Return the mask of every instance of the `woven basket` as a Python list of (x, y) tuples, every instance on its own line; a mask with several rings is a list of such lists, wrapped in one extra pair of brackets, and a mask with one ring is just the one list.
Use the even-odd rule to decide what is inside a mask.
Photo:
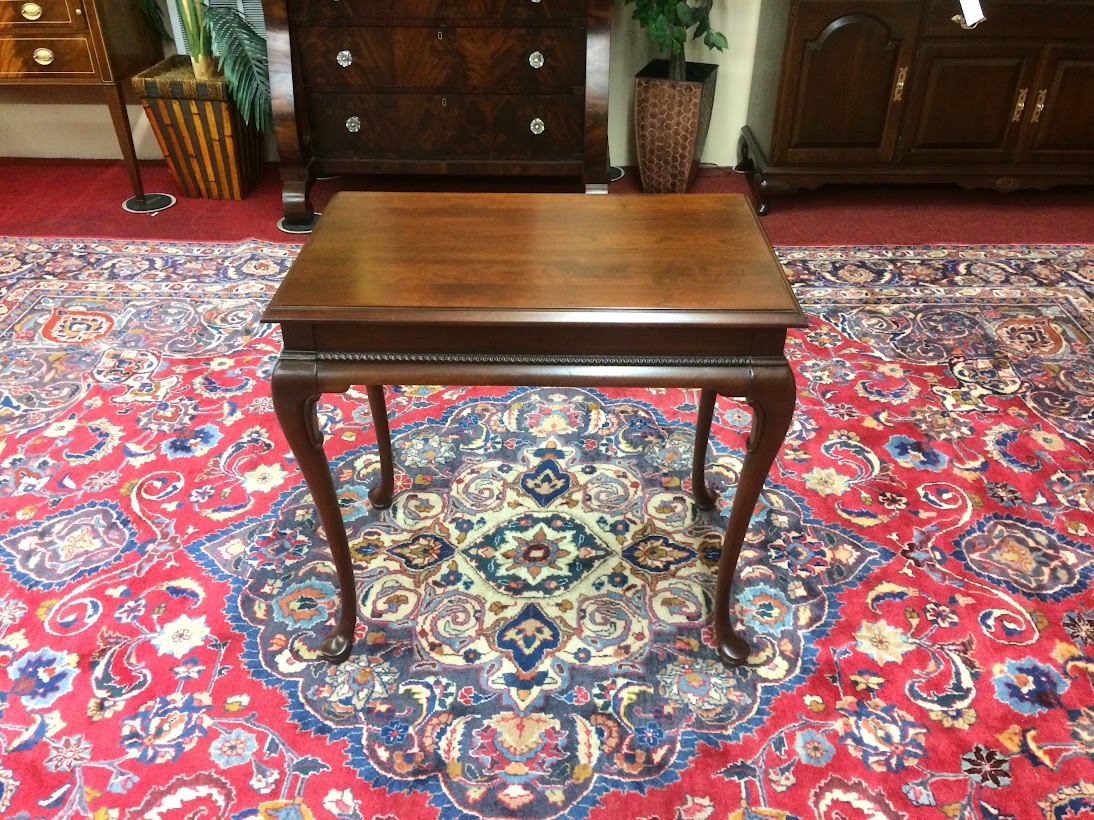
[(685, 193), (697, 172), (711, 117), (718, 65), (691, 62), (687, 63), (687, 79), (683, 81), (668, 80), (668, 60), (653, 60), (636, 75), (634, 109), (636, 147), (639, 170), (643, 191), (647, 193)]
[(243, 122), (223, 80), (199, 81), (192, 76), (189, 57), (176, 55), (133, 77), (132, 81), (160, 146), (169, 169), (185, 196), (211, 199), (242, 200), (255, 185), (262, 171), (262, 140), (257, 130)]

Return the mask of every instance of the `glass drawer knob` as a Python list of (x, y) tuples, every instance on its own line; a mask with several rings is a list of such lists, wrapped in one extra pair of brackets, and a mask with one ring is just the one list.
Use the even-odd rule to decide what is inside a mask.
[(25, 19), (33, 21), (41, 18), (43, 11), (42, 7), (38, 3), (28, 2), (22, 5), (20, 10), (22, 15)]
[(530, 124), (530, 129), (533, 134), (539, 135), (545, 132), (545, 125), (543, 120), (537, 117), (532, 120)]
[(345, 121), (346, 129), (351, 133), (356, 133), (360, 131), (361, 125), (360, 117), (352, 116)]
[(353, 62), (352, 53), (348, 50), (340, 50), (336, 56), (336, 62), (343, 68), (350, 66)]
[(528, 61), (530, 66), (534, 69), (539, 69), (544, 65), (545, 59), (543, 54), (538, 51), (534, 51), (529, 56)]
[(39, 48), (34, 51), (33, 56), (34, 61), (40, 65), (45, 66), (50, 65), (54, 60), (54, 54), (49, 48)]

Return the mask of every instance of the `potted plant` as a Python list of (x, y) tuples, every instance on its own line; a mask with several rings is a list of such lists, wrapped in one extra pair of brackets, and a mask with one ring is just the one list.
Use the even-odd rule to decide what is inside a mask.
[[(201, 0), (174, 0), (189, 48), (189, 55), (175, 55), (134, 76), (133, 83), (173, 177), (186, 196), (222, 199), (242, 199), (258, 180), (262, 165), (261, 132), (271, 130), (272, 110), (266, 41), (235, 9), (208, 5)], [(165, 27), (156, 0), (136, 0), (166, 40), (171, 38)]]
[(729, 46), (725, 35), (711, 28), (709, 17), (714, 0), (625, 0), (625, 4), (634, 4), (633, 15), (650, 40), (668, 58), (654, 59), (636, 75), (634, 109), (636, 149), (643, 190), (648, 193), (684, 193), (697, 171), (710, 120), (718, 65), (686, 61), (684, 47), (688, 39), (701, 39), (706, 47), (723, 51)]

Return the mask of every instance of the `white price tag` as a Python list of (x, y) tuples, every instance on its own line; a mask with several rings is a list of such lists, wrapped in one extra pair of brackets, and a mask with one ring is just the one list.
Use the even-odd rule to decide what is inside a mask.
[(971, 27), (986, 19), (979, 0), (960, 0), (960, 4), (965, 21), (965, 25)]

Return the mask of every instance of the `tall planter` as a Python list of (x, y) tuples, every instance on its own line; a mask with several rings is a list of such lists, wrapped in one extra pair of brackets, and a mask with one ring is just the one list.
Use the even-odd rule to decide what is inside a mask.
[(647, 193), (685, 193), (696, 174), (709, 127), (715, 92), (717, 64), (687, 62), (686, 81), (668, 80), (668, 60), (658, 59), (652, 61), (636, 75), (634, 109), (636, 152), (643, 191)]
[(254, 186), (261, 172), (262, 143), (259, 131), (243, 122), (223, 80), (199, 81), (194, 78), (189, 57), (176, 55), (133, 77), (133, 83), (160, 146), (169, 169), (185, 196), (200, 198), (242, 200)]

